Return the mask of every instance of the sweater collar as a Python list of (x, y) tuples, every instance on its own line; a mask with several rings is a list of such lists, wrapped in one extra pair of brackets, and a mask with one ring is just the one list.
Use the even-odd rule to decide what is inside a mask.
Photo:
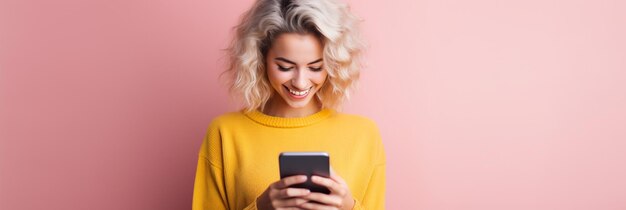
[(272, 127), (285, 128), (291, 128), (302, 127), (314, 124), (327, 118), (335, 112), (331, 109), (325, 108), (318, 112), (308, 116), (302, 117), (289, 118), (279, 117), (267, 115), (257, 110), (249, 112), (244, 112), (245, 115), (254, 121), (264, 125)]

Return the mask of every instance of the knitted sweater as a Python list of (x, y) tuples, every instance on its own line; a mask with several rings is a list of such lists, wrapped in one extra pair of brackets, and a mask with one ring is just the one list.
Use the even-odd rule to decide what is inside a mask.
[(323, 151), (329, 154), (331, 168), (346, 181), (356, 202), (354, 209), (370, 209), (375, 210), (384, 209), (385, 189), (385, 154), (377, 126), (374, 122), (361, 116), (338, 113), (330, 109), (324, 109), (316, 113), (305, 117), (293, 118), (286, 118), (270, 116), (258, 111), (227, 113), (216, 118), (211, 122), (199, 153), (192, 203), (194, 210), (245, 209), (256, 209), (256, 200), (267, 188), (271, 183), (280, 180), (278, 159), (279, 153), (287, 151)]

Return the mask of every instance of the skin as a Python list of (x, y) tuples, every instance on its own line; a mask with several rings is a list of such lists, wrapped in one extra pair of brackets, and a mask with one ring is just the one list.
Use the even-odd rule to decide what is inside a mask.
[[(304, 117), (315, 113), (321, 110), (321, 104), (314, 95), (320, 90), (326, 80), (328, 73), (323, 67), (322, 52), (322, 44), (314, 35), (305, 35), (294, 33), (285, 33), (276, 37), (266, 56), (266, 66), (268, 79), (275, 93), (265, 106), (264, 113), (272, 116), (285, 117)], [(294, 99), (287, 89), (298, 91), (308, 90), (310, 87), (310, 91), (304, 99)]]
[[(268, 79), (275, 92), (274, 96), (268, 102), (264, 109), (264, 113), (271, 116), (286, 117), (303, 117), (321, 111), (321, 104), (314, 95), (320, 90), (326, 80), (328, 73), (323, 67), (322, 53), (323, 47), (319, 39), (310, 34), (285, 33), (278, 36), (274, 41), (266, 56), (266, 63)], [(311, 192), (307, 189), (295, 188), (289, 188), (293, 185), (307, 181), (307, 176), (296, 176), (286, 177), (271, 184), (257, 200), (257, 209), (268, 210), (278, 209), (282, 210), (293, 209), (330, 209), (335, 210), (352, 209), (354, 205), (354, 199), (345, 181), (331, 169), (331, 177), (327, 178), (316, 176), (311, 177), (313, 183), (327, 187), (332, 193), (327, 194)], [(299, 99), (293, 98), (288, 89), (302, 91), (310, 89), (306, 97)]]

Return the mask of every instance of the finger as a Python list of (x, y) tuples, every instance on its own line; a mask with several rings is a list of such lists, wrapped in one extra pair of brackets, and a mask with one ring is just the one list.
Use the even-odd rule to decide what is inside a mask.
[(300, 207), (303, 209), (312, 210), (333, 210), (338, 208), (321, 204), (309, 202), (304, 204), (303, 203)]
[(345, 192), (345, 191), (341, 185), (333, 180), (333, 179), (326, 178), (319, 176), (312, 176), (311, 181), (312, 179), (312, 182), (322, 186), (326, 187), (334, 194), (339, 194), (343, 195)]
[(331, 174), (331, 177), (330, 178), (339, 183), (343, 185), (347, 185), (347, 184), (343, 178), (336, 174)]
[[(310, 194), (303, 197), (304, 198), (310, 201), (314, 201), (319, 203), (321, 203), (317, 205), (333, 206), (337, 207), (341, 205), (342, 201), (340, 197), (332, 195), (329, 195), (321, 193), (312, 192)], [(300, 205), (303, 207), (308, 206), (316, 206), (314, 205), (306, 205), (312, 202), (308, 202), (305, 204)], [(305, 207), (308, 208), (310, 207)]]
[(294, 176), (286, 177), (276, 182), (272, 185), (277, 189), (281, 189), (286, 188), (294, 184), (304, 183), (307, 179), (307, 176), (303, 175), (298, 175)]
[(295, 207), (289, 207), (285, 208), (276, 208), (276, 210), (301, 210), (301, 208)]
[(334, 180), (339, 183), (344, 184), (346, 184), (347, 185), (344, 179), (339, 176), (334, 170), (332, 166), (330, 168), (330, 178)]
[(272, 202), (272, 206), (277, 209), (282, 208), (289, 207), (296, 208), (296, 209), (301, 205), (308, 202), (308, 200), (303, 198), (293, 198), (289, 199), (283, 199), (275, 200)]
[(287, 188), (279, 191), (275, 197), (277, 199), (283, 199), (295, 197), (299, 197), (310, 194), (310, 190), (306, 189), (298, 188)]
[(295, 197), (299, 197), (310, 194), (310, 189), (296, 188), (286, 188), (284, 189), (273, 189), (269, 192), (269, 196), (272, 200), (279, 199), (286, 199)]

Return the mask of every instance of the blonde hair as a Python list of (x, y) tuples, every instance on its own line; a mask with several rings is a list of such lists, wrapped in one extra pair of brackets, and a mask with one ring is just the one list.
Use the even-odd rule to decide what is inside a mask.
[(361, 57), (364, 47), (357, 27), (359, 20), (349, 10), (348, 6), (338, 0), (258, 0), (241, 18), (241, 22), (234, 28), (236, 35), (227, 49), (228, 63), (228, 69), (224, 73), (229, 72), (232, 78), (229, 90), (234, 95), (241, 98), (246, 111), (252, 111), (259, 108), (263, 108), (274, 93), (266, 75), (265, 57), (275, 37), (283, 33), (315, 34), (320, 39), (324, 47), (323, 52), (324, 68), (329, 73), (325, 83), (316, 95), (324, 108), (338, 109), (343, 101), (350, 98), (350, 92), (354, 90), (359, 77), (359, 71), (361, 67)]

